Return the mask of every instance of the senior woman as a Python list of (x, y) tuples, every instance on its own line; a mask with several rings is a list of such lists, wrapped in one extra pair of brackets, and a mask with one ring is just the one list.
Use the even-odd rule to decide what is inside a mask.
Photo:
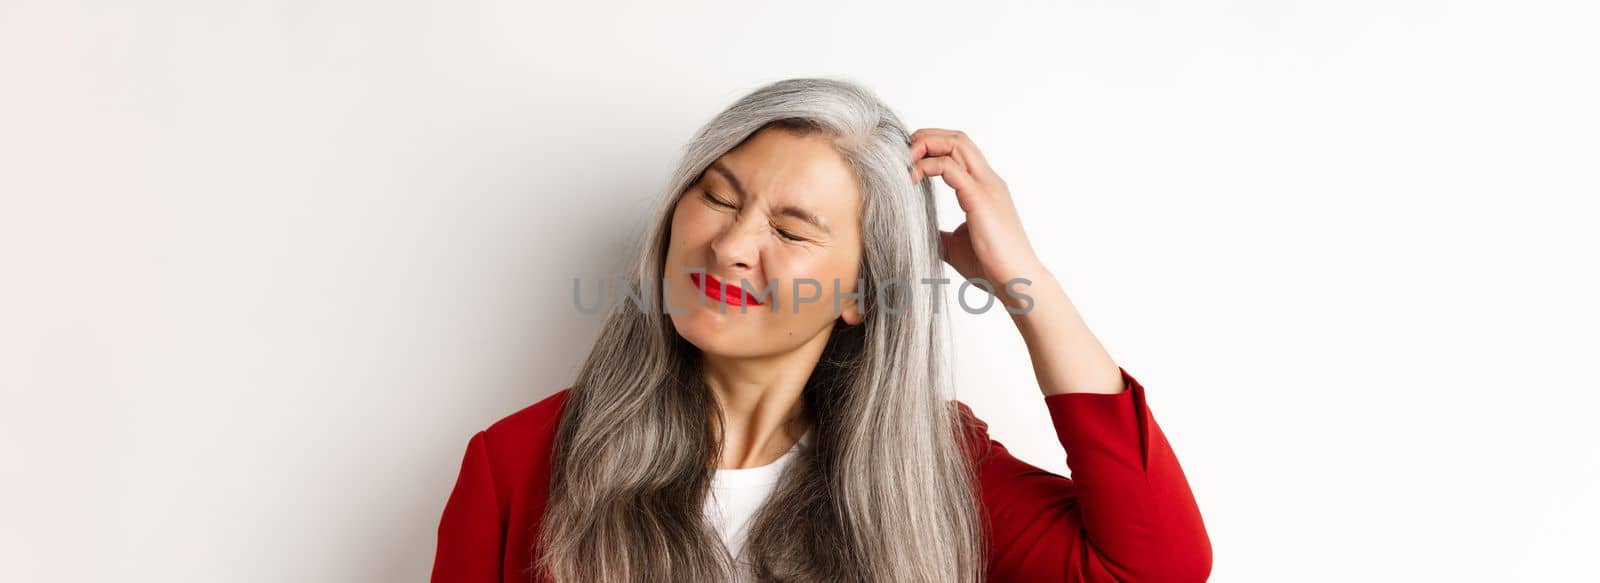
[[(474, 434), (439, 523), (434, 582), (785, 581), (1202, 581), (1210, 575), (1212, 546), (1179, 462), (1147, 406), (1143, 386), (1110, 358), (1028, 242), (1007, 186), (965, 133), (936, 128), (908, 133), (893, 112), (864, 87), (844, 80), (805, 78), (780, 81), (752, 91), (715, 116), (689, 142), (625, 279), (636, 295), (614, 304), (575, 382)], [(985, 280), (1020, 331), (1072, 477), (1046, 472), (1011, 455), (954, 394), (941, 346), (948, 334), (944, 262), (969, 281)], [(966, 220), (951, 233), (938, 230), (932, 180), (936, 175), (953, 188)]]

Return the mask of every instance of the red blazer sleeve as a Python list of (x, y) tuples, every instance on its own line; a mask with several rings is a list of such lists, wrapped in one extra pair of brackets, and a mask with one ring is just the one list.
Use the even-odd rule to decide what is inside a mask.
[(439, 524), (436, 556), (431, 579), (432, 583), (497, 583), (501, 581), (502, 558), (501, 553), (505, 545), (506, 525), (505, 497), (500, 491), (492, 472), (486, 432), (480, 431), (470, 439), (455, 486), (447, 501)]
[(987, 443), (988, 453), (980, 453), (978, 469), (980, 496), (989, 518), (990, 538), (989, 581), (1176, 582), (1205, 581), (1209, 576), (1212, 562), (1211, 547), (1198, 507), (1174, 452), (1146, 406), (1144, 388), (1125, 370), (1120, 370), (1127, 389), (1117, 394), (1071, 393), (1043, 397), (1072, 477), (1063, 477), (1021, 461), (988, 436), (987, 424), (973, 416), (965, 404), (959, 405), (974, 428), (980, 450)]

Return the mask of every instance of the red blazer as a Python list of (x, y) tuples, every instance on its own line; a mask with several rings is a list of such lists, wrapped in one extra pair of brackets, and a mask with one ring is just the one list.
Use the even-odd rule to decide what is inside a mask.
[[(1125, 369), (1121, 372), (1128, 389), (1116, 394), (1072, 393), (1043, 397), (1073, 478), (1050, 473), (1013, 457), (1000, 443), (989, 438), (986, 423), (976, 418), (965, 403), (956, 402), (968, 421), (968, 438), (989, 442), (990, 450), (978, 458), (981, 505), (990, 537), (988, 581), (1203, 581), (1209, 577), (1212, 561), (1210, 541), (1196, 503), (1177, 458), (1145, 404), (1145, 390)], [(499, 420), (470, 438), (457, 481), (441, 515), (432, 581), (458, 583), (529, 582), (538, 528), (548, 497), (547, 487), (554, 432), (570, 387)]]

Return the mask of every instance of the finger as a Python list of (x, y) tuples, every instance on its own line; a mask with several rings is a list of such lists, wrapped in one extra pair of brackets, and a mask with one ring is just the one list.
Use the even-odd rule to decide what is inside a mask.
[[(965, 154), (960, 149), (950, 150), (948, 154), (942, 155), (937, 153), (945, 150), (935, 149), (913, 159), (914, 163), (931, 158), (940, 157), (952, 159), (958, 164), (975, 180), (989, 185), (998, 189), (1006, 187), (1005, 182), (984, 164)], [(933, 142), (923, 141), (918, 144), (925, 146)], [(914, 174), (918, 179), (921, 175)]]
[(911, 151), (913, 160), (929, 155), (925, 138), (932, 135), (947, 135), (955, 133), (955, 130), (951, 130), (939, 128), (922, 128), (914, 132), (909, 136), (908, 141)]
[(953, 232), (939, 230), (942, 259), (956, 269), (957, 273), (967, 278), (974, 273), (975, 258), (972, 256), (970, 243), (964, 234), (966, 222), (964, 223)]
[(962, 133), (958, 130), (943, 128), (936, 128), (930, 127), (928, 128), (921, 128), (911, 133), (908, 137), (908, 143), (915, 143), (920, 138), (930, 135), (952, 135)]
[(976, 198), (983, 191), (982, 187), (961, 165), (951, 158), (942, 156), (921, 159), (915, 163), (915, 171), (925, 176), (939, 176), (956, 191), (958, 203), (964, 212), (970, 212)]
[(930, 156), (951, 156), (962, 162), (976, 178), (986, 179), (995, 174), (980, 150), (968, 135), (957, 130), (923, 129), (913, 134), (911, 146), (911, 156), (913, 161)]
[(971, 139), (961, 132), (952, 133), (930, 133), (919, 136), (912, 144), (913, 160), (934, 156), (950, 156), (959, 160), (975, 173), (990, 171), (986, 158)]
[(915, 131), (908, 138), (908, 142), (911, 152), (913, 161), (921, 157), (929, 155), (927, 151), (928, 144), (923, 139), (930, 135), (939, 134), (949, 134), (955, 131), (939, 128), (923, 128)]

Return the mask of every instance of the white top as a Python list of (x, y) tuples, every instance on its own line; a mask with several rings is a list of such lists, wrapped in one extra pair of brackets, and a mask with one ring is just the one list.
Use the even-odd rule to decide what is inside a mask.
[(713, 524), (738, 564), (738, 581), (750, 581), (751, 574), (743, 558), (743, 551), (748, 528), (755, 513), (764, 503), (776, 486), (785, 467), (794, 460), (795, 453), (810, 442), (811, 432), (809, 427), (797, 443), (773, 462), (763, 466), (748, 468), (718, 468), (713, 473), (710, 497), (703, 511), (707, 519)]

